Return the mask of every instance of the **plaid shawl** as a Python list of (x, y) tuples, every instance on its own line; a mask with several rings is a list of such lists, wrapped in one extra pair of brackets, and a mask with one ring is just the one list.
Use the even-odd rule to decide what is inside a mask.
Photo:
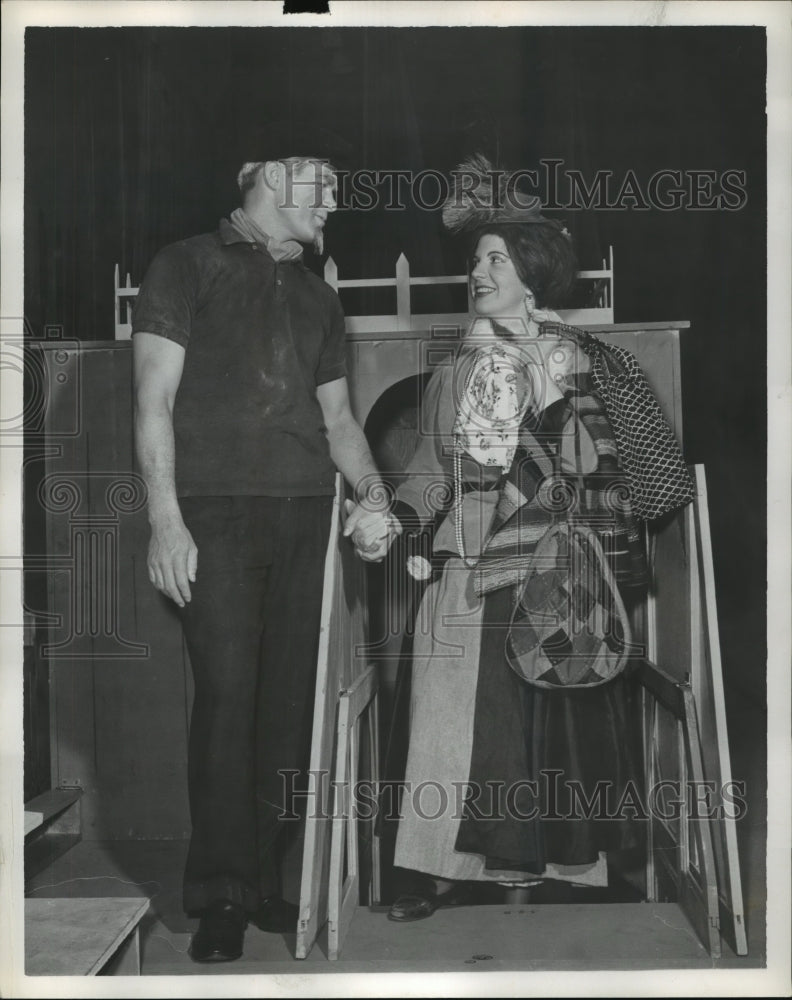
[[(597, 532), (618, 583), (626, 585), (643, 585), (646, 581), (646, 566), (641, 534), (631, 509), (629, 489), (621, 468), (615, 438), (602, 401), (593, 391), (588, 373), (568, 376), (562, 385), (564, 397), (546, 410), (537, 426), (535, 414), (529, 411), (520, 429), (518, 448), (511, 466), (502, 483), (496, 509), (476, 572), (476, 592), (483, 594), (507, 586), (515, 586), (523, 581), (536, 546), (551, 524), (559, 518), (570, 518), (581, 521)], [(559, 444), (561, 434), (571, 420), (577, 437), (581, 425), (589, 433), (598, 459), (596, 470), (590, 473), (565, 474), (560, 471)]]

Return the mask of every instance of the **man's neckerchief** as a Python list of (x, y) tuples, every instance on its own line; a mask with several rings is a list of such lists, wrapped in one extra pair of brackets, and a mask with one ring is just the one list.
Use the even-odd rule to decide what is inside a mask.
[(262, 244), (275, 261), (286, 261), (295, 260), (301, 257), (303, 252), (302, 246), (295, 240), (279, 241), (262, 230), (254, 220), (241, 208), (237, 208), (231, 213), (230, 218), (231, 223), (243, 237), (253, 242)]

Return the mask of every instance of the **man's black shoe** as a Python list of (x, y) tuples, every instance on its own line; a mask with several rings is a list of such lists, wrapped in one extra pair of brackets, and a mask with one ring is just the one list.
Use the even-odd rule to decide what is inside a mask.
[(226, 900), (218, 900), (209, 905), (201, 915), (198, 931), (194, 934), (190, 947), (190, 957), (197, 962), (212, 962), (231, 961), (237, 959), (242, 955), (244, 934), (248, 918), (243, 908), (237, 904)]
[(296, 933), (299, 911), (296, 905), (286, 901), (279, 896), (272, 896), (263, 900), (258, 910), (249, 916), (250, 922), (263, 931), (277, 933)]

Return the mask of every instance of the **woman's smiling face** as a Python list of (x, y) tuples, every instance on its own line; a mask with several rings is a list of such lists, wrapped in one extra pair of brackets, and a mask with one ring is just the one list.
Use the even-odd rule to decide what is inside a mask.
[(521, 282), (504, 241), (500, 236), (493, 234), (483, 234), (471, 259), (469, 285), (475, 311), (480, 315), (505, 318), (525, 317), (525, 298), (528, 290)]

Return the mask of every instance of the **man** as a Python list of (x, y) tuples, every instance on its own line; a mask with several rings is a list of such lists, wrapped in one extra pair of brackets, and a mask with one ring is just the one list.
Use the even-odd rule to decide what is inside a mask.
[[(213, 232), (169, 245), (156, 256), (143, 281), (133, 315), (137, 456), (147, 485), (151, 534), (148, 563), (151, 582), (178, 605), (196, 683), (190, 731), (188, 773), (192, 834), (184, 879), (184, 908), (201, 919), (191, 944), (191, 957), (198, 962), (232, 960), (241, 956), (247, 920), (272, 932), (295, 932), (298, 908), (282, 898), (276, 849), (284, 786), (279, 770), (305, 769), (309, 747), (323, 575), (336, 466), (356, 489), (359, 506), (349, 505), (346, 529), (363, 559), (381, 560), (398, 527), (363, 495), (381, 485), (362, 430), (351, 415), (346, 378), (343, 315), (336, 293), (303, 265), (301, 242), (321, 246), (323, 228), (336, 206), (334, 169), (307, 144), (301, 148), (273, 148), (269, 159), (244, 164), (238, 178), (243, 204)], [(278, 158), (282, 152), (314, 154)]]

